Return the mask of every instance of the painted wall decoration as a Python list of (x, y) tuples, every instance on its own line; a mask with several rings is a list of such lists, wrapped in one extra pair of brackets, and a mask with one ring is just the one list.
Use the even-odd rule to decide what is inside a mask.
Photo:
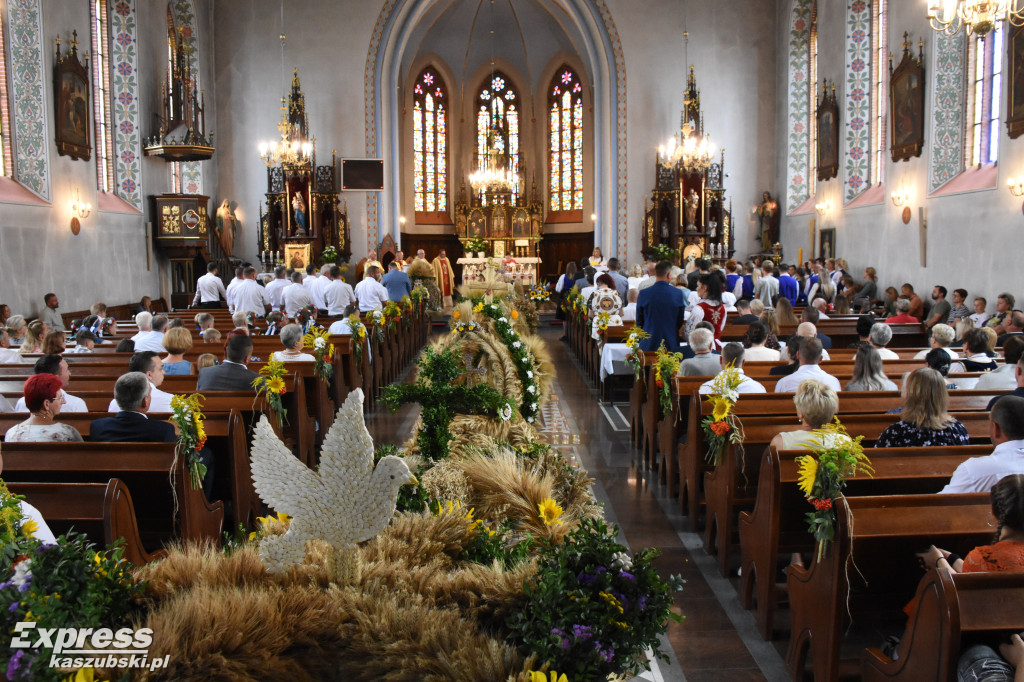
[(844, 172), (844, 202), (849, 203), (871, 185), (870, 170), (871, 148), (871, 89), (872, 57), (870, 32), (872, 3), (862, 0), (855, 0), (848, 6), (846, 25), (845, 121), (843, 138), (845, 143)]
[(109, 25), (112, 39), (111, 58), (113, 93), (114, 97), (111, 108), (115, 150), (115, 194), (140, 211), (144, 210), (141, 183), (141, 139), (138, 70), (138, 30), (135, 0), (117, 0), (110, 4)]
[(45, 200), (50, 200), (50, 182), (47, 131), (46, 95), (43, 76), (44, 60), (42, 45), (41, 0), (7, 0), (11, 78), (10, 103), (14, 120), (15, 148), (15, 176), (20, 183)]
[(789, 74), (788, 90), (787, 181), (786, 202), (787, 210), (791, 211), (809, 198), (810, 192), (811, 157), (810, 140), (809, 91), (810, 64), (809, 47), (813, 0), (793, 0), (788, 29), (790, 37), (788, 54)]
[(964, 87), (967, 32), (961, 31), (951, 37), (942, 33), (934, 33), (933, 61), (934, 87), (932, 99), (932, 121), (930, 147), (929, 191), (934, 191), (960, 173), (964, 167), (964, 135), (965, 95)]

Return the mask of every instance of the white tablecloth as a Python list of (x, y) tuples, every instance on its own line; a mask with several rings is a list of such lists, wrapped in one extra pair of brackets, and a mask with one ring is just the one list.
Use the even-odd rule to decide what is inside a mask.
[(600, 377), (603, 382), (610, 375), (625, 375), (630, 374), (634, 371), (625, 361), (628, 355), (629, 350), (625, 343), (606, 343), (603, 347), (601, 354), (600, 371)]

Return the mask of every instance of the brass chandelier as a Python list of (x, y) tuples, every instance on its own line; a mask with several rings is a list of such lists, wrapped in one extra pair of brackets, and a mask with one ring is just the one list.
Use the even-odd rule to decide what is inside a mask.
[(969, 33), (984, 35), (993, 29), (998, 21), (1007, 20), (1014, 26), (1024, 25), (1024, 9), (1021, 5), (1021, 0), (928, 0), (928, 16), (931, 27), (936, 31), (954, 36), (964, 26)]

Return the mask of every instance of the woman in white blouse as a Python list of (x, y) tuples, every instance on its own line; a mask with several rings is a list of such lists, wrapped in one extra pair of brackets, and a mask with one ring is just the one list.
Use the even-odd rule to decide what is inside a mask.
[(315, 359), (313, 355), (303, 352), (303, 330), (301, 325), (297, 324), (288, 324), (281, 329), (280, 336), (282, 344), (286, 350), (281, 351), (277, 351), (272, 354), (272, 358), (281, 361), (304, 361), (313, 362)]
[(37, 374), (29, 378), (24, 385), (25, 404), (30, 413), (30, 418), (10, 428), (4, 437), (7, 442), (35, 442), (46, 441), (55, 442), (83, 440), (79, 432), (71, 426), (56, 421), (64, 401), (61, 378), (51, 374)]

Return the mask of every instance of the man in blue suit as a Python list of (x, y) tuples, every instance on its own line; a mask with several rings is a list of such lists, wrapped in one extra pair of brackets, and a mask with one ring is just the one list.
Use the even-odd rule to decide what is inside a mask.
[(654, 284), (640, 291), (637, 302), (636, 324), (642, 328), (651, 337), (641, 342), (641, 351), (656, 351), (663, 341), (668, 352), (679, 352), (680, 348), (679, 330), (684, 324), (685, 303), (681, 291), (668, 282), (672, 265), (669, 261), (661, 261), (656, 267)]
[(121, 376), (115, 384), (114, 391), (115, 400), (120, 410), (116, 416), (94, 420), (90, 426), (89, 440), (96, 442), (173, 442), (177, 439), (173, 426), (168, 422), (152, 420), (145, 414), (149, 408), (151, 387), (147, 375), (141, 372), (130, 372)]
[(388, 294), (389, 300), (395, 302), (400, 302), (404, 296), (410, 295), (411, 291), (411, 281), (408, 275), (400, 269), (394, 260), (389, 265), (389, 272), (383, 277), (381, 282), (387, 290)]

